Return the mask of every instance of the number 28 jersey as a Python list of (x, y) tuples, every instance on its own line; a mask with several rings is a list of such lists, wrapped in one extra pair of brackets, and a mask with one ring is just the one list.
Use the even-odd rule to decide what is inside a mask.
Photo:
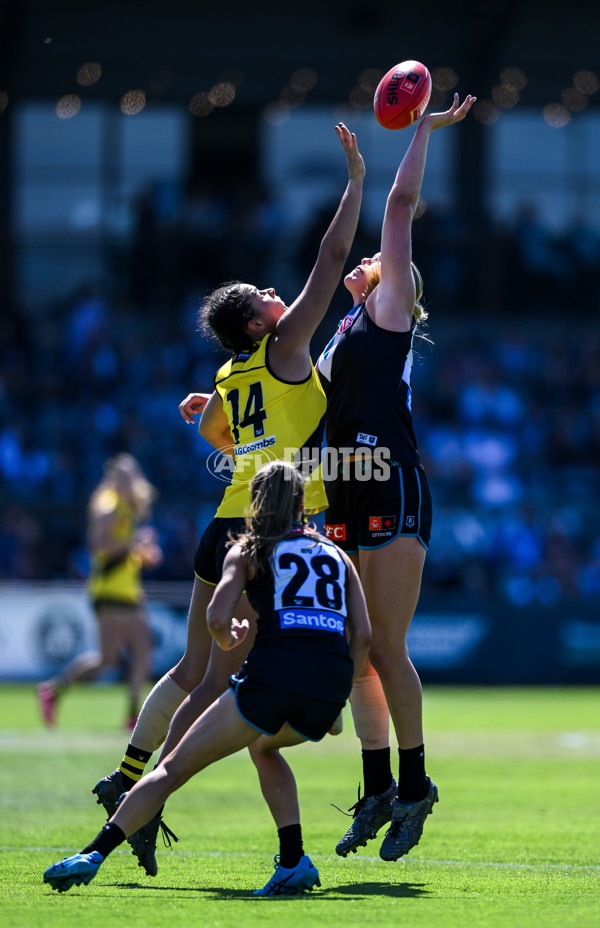
[(338, 547), (319, 535), (298, 530), (280, 542), (274, 549), (269, 570), (258, 575), (247, 584), (247, 597), (258, 614), (256, 639), (240, 673), (246, 671), (257, 681), (314, 699), (335, 702), (346, 700), (351, 687), (353, 665), (349, 654), (346, 636), (348, 581), (348, 569)]
[(301, 382), (290, 382), (277, 378), (268, 365), (268, 349), (271, 335), (267, 335), (253, 350), (236, 354), (216, 372), (215, 387), (222, 400), (234, 442), (235, 463), (231, 481), (216, 512), (217, 519), (245, 516), (250, 506), (250, 483), (256, 472), (271, 460), (292, 460), (299, 451), (305, 460), (314, 462), (305, 487), (305, 507), (308, 512), (318, 512), (326, 507), (327, 500), (323, 484), (319, 459), (324, 427), (326, 400), (319, 378), (312, 364), (309, 376)]

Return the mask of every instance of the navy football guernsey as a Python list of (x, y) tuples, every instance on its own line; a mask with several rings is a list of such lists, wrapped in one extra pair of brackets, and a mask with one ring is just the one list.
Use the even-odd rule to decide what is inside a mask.
[(327, 399), (326, 437), (328, 446), (336, 448), (347, 447), (389, 448), (391, 460), (405, 464), (421, 466), (412, 420), (410, 379), (412, 371), (414, 326), (407, 332), (396, 332), (380, 328), (369, 318), (364, 303), (356, 306), (341, 322), (336, 333), (324, 350), (316, 364)]
[(257, 576), (247, 584), (248, 599), (258, 614), (256, 638), (252, 649), (240, 671), (240, 676), (247, 672), (258, 682), (315, 699), (334, 702), (344, 702), (350, 691), (353, 669), (346, 638), (348, 570), (337, 547), (320, 536), (311, 536), (298, 532), (289, 536), (278, 544), (273, 552), (270, 570)]

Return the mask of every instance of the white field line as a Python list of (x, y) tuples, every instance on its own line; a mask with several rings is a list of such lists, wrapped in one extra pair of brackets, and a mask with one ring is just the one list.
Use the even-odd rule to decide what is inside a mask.
[[(508, 869), (534, 871), (587, 871), (600, 872), (600, 865), (580, 865), (567, 863), (555, 864), (547, 864), (505, 863), (489, 861), (471, 861), (413, 858), (403, 861), (403, 866), (447, 866), (465, 868), (474, 867), (496, 869)], [(172, 849), (168, 853), (178, 857), (217, 858), (235, 859), (248, 858), (257, 859), (260, 855), (247, 852), (219, 852), (185, 851)], [(66, 855), (70, 851), (78, 854), (77, 848), (61, 848), (49, 846), (22, 847), (12, 846), (0, 846), (0, 852), (35, 852)], [(351, 862), (355, 865), (362, 863), (376, 863), (386, 866), (388, 865), (377, 856), (362, 856)], [(129, 849), (117, 850), (112, 854), (121, 855), (130, 855)], [(316, 859), (323, 855), (312, 855)]]
[[(430, 739), (432, 743), (431, 753), (441, 757), (468, 752), (472, 756), (491, 758), (504, 755), (509, 751), (520, 757), (578, 758), (589, 759), (600, 757), (600, 731), (557, 731), (532, 733), (476, 733), (467, 735), (458, 733), (438, 734)], [(0, 726), (0, 754), (31, 753), (59, 754), (69, 750), (92, 751), (122, 749), (123, 733), (117, 729), (113, 731), (73, 731), (50, 729), (18, 730)], [(335, 739), (331, 739), (317, 747), (321, 750), (348, 750), (347, 742), (341, 743), (336, 747)]]

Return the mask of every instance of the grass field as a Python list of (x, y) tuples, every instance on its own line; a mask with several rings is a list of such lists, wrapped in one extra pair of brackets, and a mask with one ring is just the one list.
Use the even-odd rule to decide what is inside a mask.
[(43, 869), (63, 856), (79, 851), (99, 830), (104, 818), (90, 791), (96, 780), (119, 764), (128, 736), (118, 728), (126, 701), (121, 687), (83, 687), (65, 697), (58, 729), (47, 732), (39, 722), (32, 687), (0, 685), (1, 921), (3, 928), (96, 928), (167, 925), (268, 928), (333, 925), (349, 928), (428, 926), (432, 928), (552, 926), (600, 926), (600, 689), (483, 689), (425, 688), (428, 769), (440, 788), (440, 798), (418, 847), (398, 863), (385, 863), (378, 858), (379, 840), (344, 860), (333, 849), (349, 823), (330, 803), (347, 809), (355, 800), (360, 773), (360, 753), (348, 713), (343, 735), (287, 751), (299, 782), (305, 849), (319, 869), (323, 887), (301, 897), (253, 899), (250, 893), (269, 879), (277, 846), (275, 830), (258, 790), (255, 773), (246, 752), (227, 759), (196, 777), (169, 801), (165, 819), (181, 840), (172, 850), (160, 848), (158, 877), (146, 878), (126, 844), (108, 859), (92, 884), (59, 895), (42, 883)]

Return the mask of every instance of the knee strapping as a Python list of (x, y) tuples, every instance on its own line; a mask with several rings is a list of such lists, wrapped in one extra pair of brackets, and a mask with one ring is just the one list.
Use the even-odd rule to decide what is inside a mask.
[(173, 681), (167, 673), (158, 681), (144, 702), (137, 722), (131, 738), (131, 743), (143, 750), (153, 752), (162, 744), (166, 737), (172, 717), (188, 694)]
[(372, 749), (376, 749), (389, 746), (389, 711), (379, 677), (374, 673), (360, 677), (354, 684), (350, 698), (350, 705), (356, 734), (363, 746)]

